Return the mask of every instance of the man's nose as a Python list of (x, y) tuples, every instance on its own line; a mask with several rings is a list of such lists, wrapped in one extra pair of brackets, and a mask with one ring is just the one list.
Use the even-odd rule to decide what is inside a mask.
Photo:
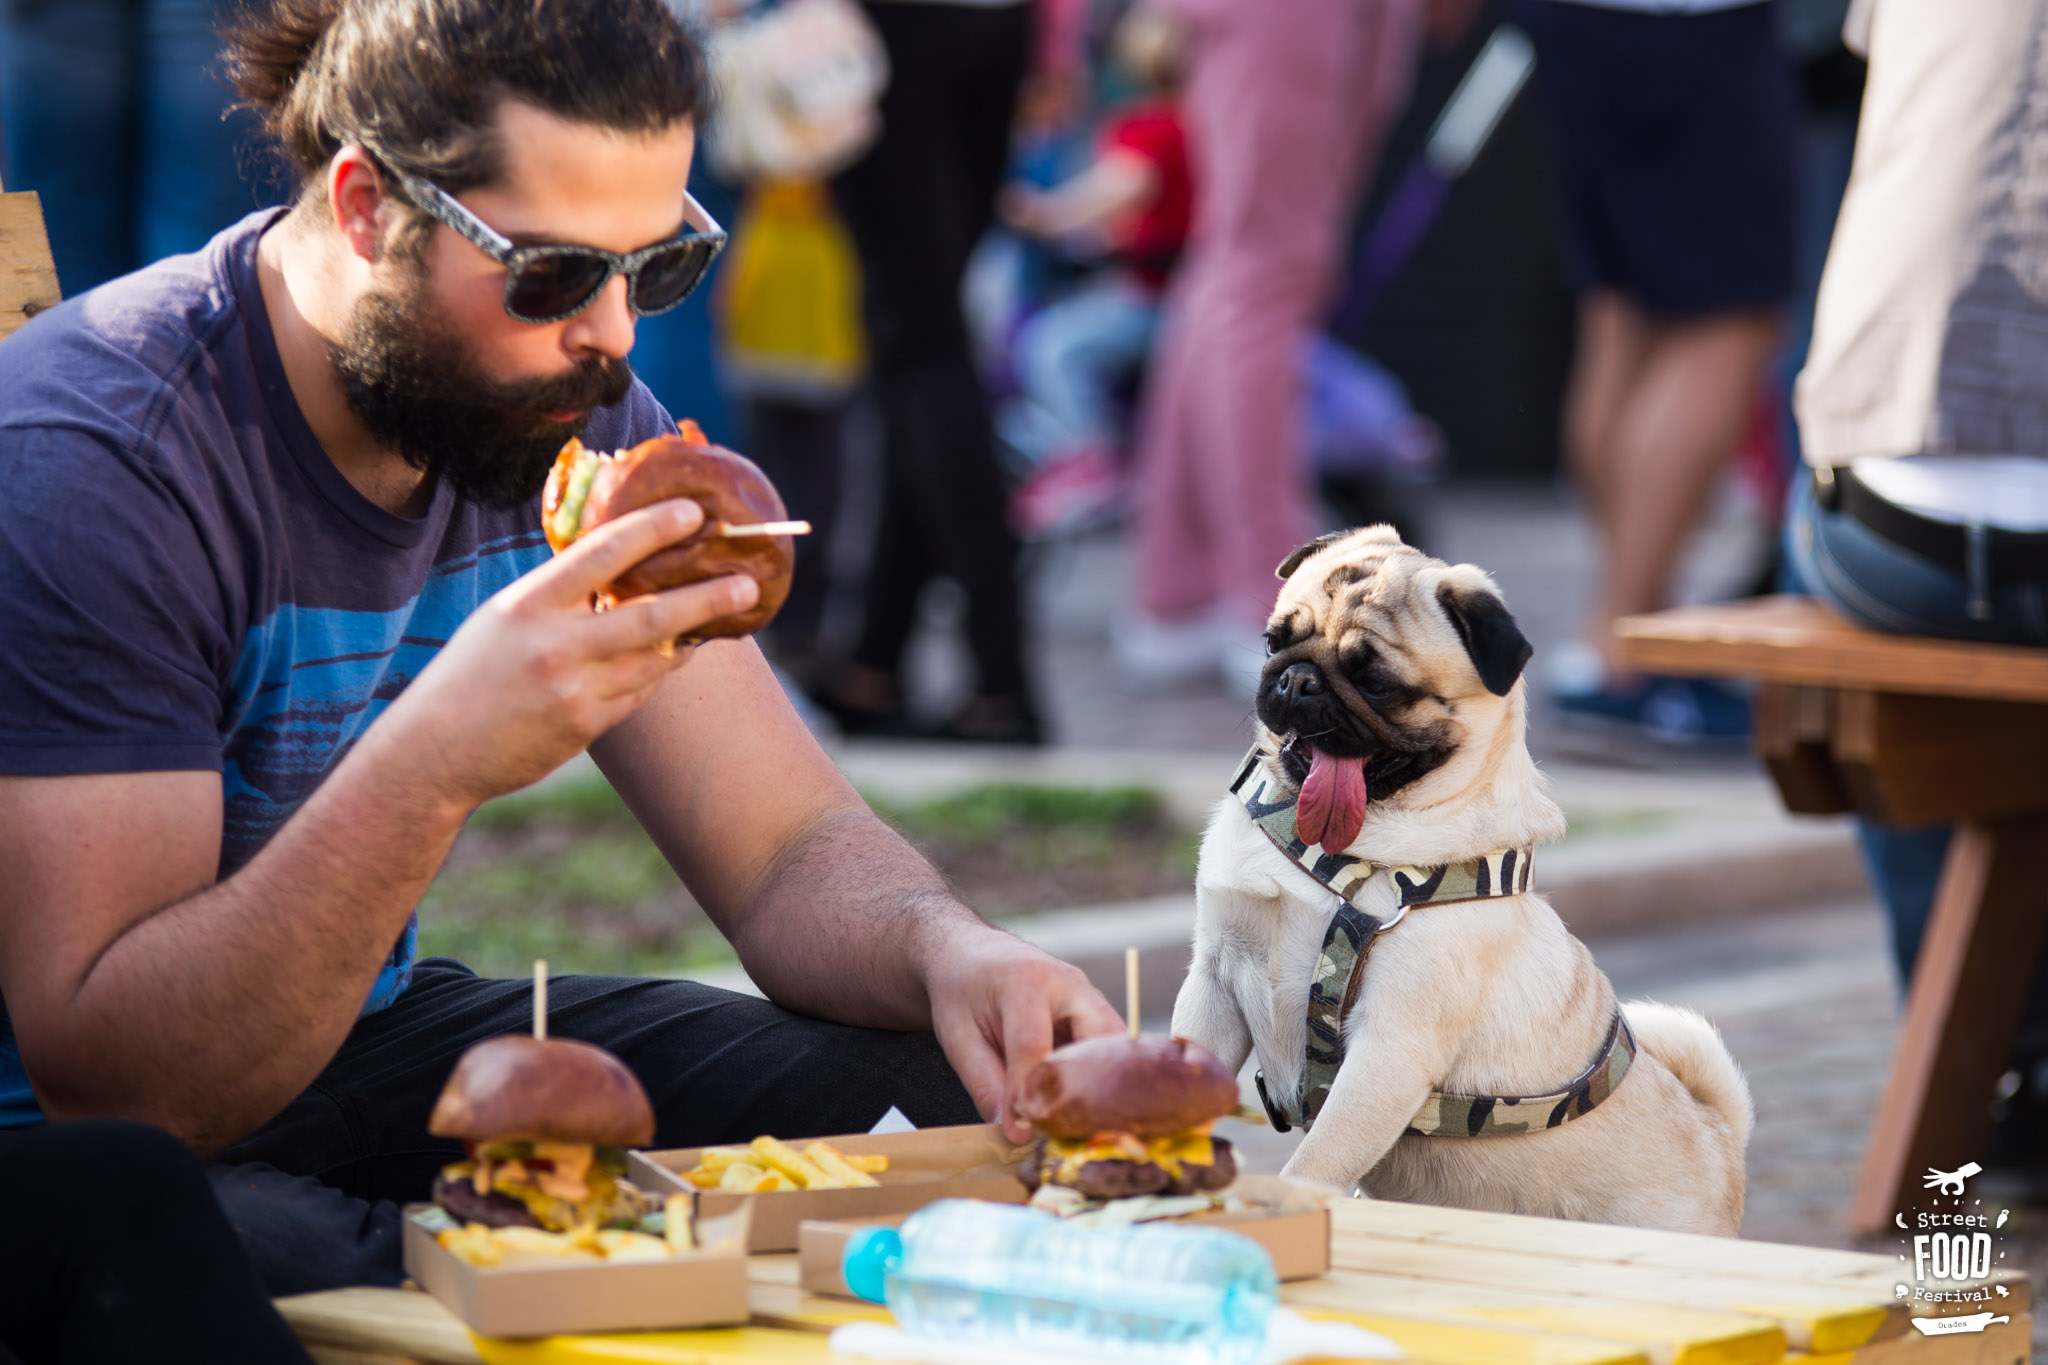
[(613, 276), (585, 309), (569, 320), (563, 336), (563, 348), (573, 355), (594, 352), (616, 359), (624, 359), (633, 348), (636, 321), (628, 304), (627, 282), (624, 276)]
[(1325, 689), (1325, 683), (1318, 667), (1312, 663), (1303, 661), (1294, 663), (1285, 669), (1275, 681), (1274, 686), (1279, 698), (1288, 703), (1296, 702), (1307, 696), (1320, 695)]

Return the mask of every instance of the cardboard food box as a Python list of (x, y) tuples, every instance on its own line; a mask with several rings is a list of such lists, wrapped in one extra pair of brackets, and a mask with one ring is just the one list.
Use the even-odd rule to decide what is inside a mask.
[[(908, 1213), (943, 1198), (974, 1198), (1021, 1204), (1027, 1193), (1014, 1174), (1025, 1149), (1009, 1142), (994, 1125), (966, 1125), (888, 1134), (832, 1136), (822, 1139), (847, 1155), (878, 1154), (889, 1157), (889, 1169), (875, 1177), (878, 1186), (846, 1189), (776, 1191), (750, 1195), (701, 1190), (678, 1178), (678, 1173), (698, 1167), (702, 1147), (630, 1153), (630, 1178), (644, 1190), (661, 1198), (678, 1192), (692, 1195), (699, 1219), (723, 1216), (750, 1198), (754, 1203), (749, 1251), (760, 1253), (797, 1251), (799, 1227), (804, 1220), (867, 1220)], [(800, 1149), (815, 1138), (785, 1139)]]
[[(1212, 1214), (1179, 1221), (1189, 1226), (1221, 1228), (1247, 1236), (1268, 1250), (1281, 1282), (1316, 1278), (1328, 1273), (1331, 1262), (1331, 1220), (1325, 1197), (1319, 1192), (1275, 1176), (1246, 1175), (1231, 1188), (1254, 1207), (1238, 1212)], [(845, 1245), (854, 1231), (862, 1226), (899, 1225), (907, 1214), (884, 1218), (804, 1221), (799, 1230), (799, 1285), (808, 1293), (853, 1299), (840, 1273)], [(1176, 1220), (1162, 1220), (1161, 1226), (1172, 1226)]]
[(404, 1210), (403, 1251), (405, 1269), (428, 1292), (476, 1332), (487, 1337), (532, 1337), (566, 1333), (689, 1328), (744, 1324), (748, 1319), (746, 1242), (748, 1215), (744, 1208), (722, 1219), (700, 1219), (695, 1227), (701, 1251), (658, 1260), (609, 1263), (580, 1257), (491, 1268), (475, 1267), (444, 1248), (416, 1215), (438, 1212), (433, 1205), (411, 1205)]

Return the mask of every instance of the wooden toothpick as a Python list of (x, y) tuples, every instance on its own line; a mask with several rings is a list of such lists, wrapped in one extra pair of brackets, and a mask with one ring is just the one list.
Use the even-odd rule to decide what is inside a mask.
[(730, 537), (797, 535), (809, 534), (812, 530), (811, 524), (804, 520), (789, 520), (737, 525), (721, 523), (718, 532), (719, 536)]
[(547, 964), (545, 959), (536, 959), (534, 963), (534, 1010), (533, 1033), (537, 1040), (545, 1041), (547, 1036)]
[(1135, 945), (1126, 948), (1127, 1025), (1129, 1038), (1133, 1041), (1138, 1040), (1140, 1024), (1139, 999), (1139, 950)]

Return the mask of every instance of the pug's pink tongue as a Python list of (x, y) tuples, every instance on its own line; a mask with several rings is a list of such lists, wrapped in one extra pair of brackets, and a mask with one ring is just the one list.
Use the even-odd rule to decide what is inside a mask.
[(1296, 831), (1306, 844), (1318, 844), (1328, 851), (1347, 848), (1358, 836), (1365, 814), (1368, 797), (1363, 772), (1364, 758), (1339, 758), (1311, 748), (1312, 759), (1310, 771), (1299, 792), (1296, 811)]

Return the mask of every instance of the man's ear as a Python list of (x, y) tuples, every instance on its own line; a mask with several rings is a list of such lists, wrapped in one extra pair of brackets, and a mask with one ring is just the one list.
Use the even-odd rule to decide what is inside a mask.
[(374, 265), (383, 255), (385, 231), (395, 207), (378, 167), (362, 147), (351, 144), (340, 149), (331, 160), (325, 174), (329, 210), (334, 224), (353, 254)]
[(1277, 568), (1276, 577), (1283, 580), (1288, 579), (1305, 560), (1329, 545), (1349, 535), (1349, 530), (1326, 533), (1313, 539), (1294, 550)]
[(1483, 684), (1495, 695), (1507, 696), (1534, 651), (1498, 594), (1489, 588), (1446, 583), (1438, 590), (1438, 598), (1460, 638)]

